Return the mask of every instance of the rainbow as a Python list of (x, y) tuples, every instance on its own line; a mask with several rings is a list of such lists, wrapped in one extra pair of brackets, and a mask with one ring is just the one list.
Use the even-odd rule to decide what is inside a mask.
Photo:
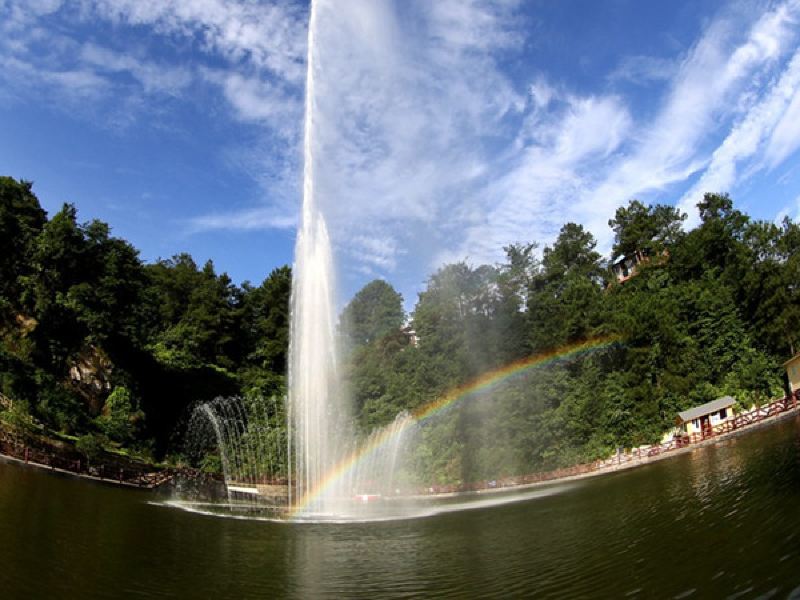
[(510, 379), (527, 371), (562, 360), (575, 358), (581, 355), (610, 347), (617, 342), (619, 338), (612, 336), (594, 338), (519, 360), (484, 374), (454, 389), (437, 399), (412, 411), (411, 416), (403, 428), (391, 430), (387, 428), (381, 433), (370, 438), (368, 442), (341, 461), (328, 474), (316, 488), (308, 492), (290, 511), (290, 516), (296, 515), (322, 494), (335, 482), (345, 475), (363, 459), (411, 426), (426, 420), (455, 404), (470, 397), (489, 390)]

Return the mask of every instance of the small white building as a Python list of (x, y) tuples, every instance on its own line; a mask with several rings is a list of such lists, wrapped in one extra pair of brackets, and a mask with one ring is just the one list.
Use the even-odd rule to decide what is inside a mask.
[(401, 331), (406, 337), (410, 346), (417, 347), (419, 343), (419, 338), (416, 332), (410, 324), (401, 328)]
[(643, 262), (644, 257), (640, 252), (636, 252), (634, 255), (624, 257), (612, 265), (612, 271), (618, 283), (622, 284), (624, 283), (637, 274), (637, 268), (640, 263)]
[(730, 396), (725, 396), (715, 400), (693, 408), (678, 413), (677, 419), (677, 423), (680, 429), (685, 433), (689, 435), (697, 433), (709, 433), (717, 426), (733, 418), (734, 416), (733, 406), (736, 404), (736, 400)]
[(800, 353), (784, 363), (787, 374), (790, 388), (792, 393), (796, 393), (800, 388)]

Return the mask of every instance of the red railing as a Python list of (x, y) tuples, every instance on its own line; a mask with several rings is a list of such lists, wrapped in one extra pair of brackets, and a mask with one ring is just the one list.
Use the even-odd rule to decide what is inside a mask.
[(417, 491), (426, 494), (449, 493), (504, 488), (562, 479), (607, 469), (618, 468), (623, 465), (638, 462), (739, 430), (786, 412), (797, 409), (800, 404), (800, 389), (794, 394), (747, 412), (736, 415), (732, 418), (703, 432), (690, 435), (681, 435), (661, 444), (642, 447), (619, 453), (607, 459), (538, 473), (482, 481), (466, 484), (434, 485)]
[[(800, 404), (800, 389), (792, 395), (734, 417), (701, 433), (678, 436), (661, 444), (636, 448), (628, 452), (621, 452), (607, 459), (536, 473), (463, 484), (436, 485), (417, 490), (418, 493), (436, 494), (504, 488), (562, 479), (602, 470), (616, 468), (634, 462), (638, 462), (739, 430), (780, 414), (797, 409)], [(35, 444), (0, 429), (0, 453), (26, 462), (76, 474), (140, 487), (153, 488), (172, 479), (174, 472), (167, 470), (150, 470), (99, 460), (91, 461), (74, 451), (55, 451)], [(199, 477), (201, 473), (187, 470), (185, 475)]]
[(91, 460), (73, 450), (57, 450), (5, 431), (0, 431), (0, 454), (8, 456), (35, 465), (97, 479), (144, 488), (153, 488), (164, 483), (172, 478), (172, 474), (166, 470), (141, 467), (103, 459)]

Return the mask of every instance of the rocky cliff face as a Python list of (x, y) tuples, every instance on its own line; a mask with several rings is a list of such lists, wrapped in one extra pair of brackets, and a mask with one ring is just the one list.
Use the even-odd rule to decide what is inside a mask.
[(80, 394), (86, 399), (92, 413), (96, 415), (100, 413), (106, 398), (112, 389), (111, 378), (114, 369), (114, 365), (102, 349), (95, 346), (91, 346), (82, 351), (69, 370), (70, 381)]

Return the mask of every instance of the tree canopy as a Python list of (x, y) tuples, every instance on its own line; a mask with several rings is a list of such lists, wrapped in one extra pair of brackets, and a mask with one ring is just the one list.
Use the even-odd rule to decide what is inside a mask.
[(217, 273), (211, 260), (199, 267), (187, 253), (143, 265), (137, 250), (127, 241), (113, 236), (107, 224), (96, 220), (80, 224), (76, 207), (67, 203), (49, 219), (32, 191), (32, 184), (6, 177), (0, 178), (0, 381), (0, 391), (26, 405), (32, 416), (55, 430), (76, 434), (94, 431), (108, 436), (111, 440), (161, 454), (167, 451), (187, 407), (197, 401), (248, 390), (267, 395), (284, 393), (285, 385), (291, 274), (289, 267), (277, 269), (260, 285), (234, 285), (225, 273)]
[(356, 347), (368, 344), (401, 327), (405, 318), (405, 314), (402, 304), (403, 300), (401, 295), (389, 284), (385, 280), (377, 279), (364, 286), (345, 307), (341, 316), (341, 325), (351, 344)]
[[(673, 207), (630, 201), (608, 222), (614, 233), (613, 258), (639, 253), (660, 259), (640, 262), (633, 277), (620, 284), (598, 251), (596, 237), (578, 223), (566, 223), (552, 243), (541, 247), (534, 241), (507, 246), (501, 264), (475, 265), (464, 261), (443, 265), (430, 275), (406, 322), (402, 296), (385, 280), (369, 281), (342, 310), (340, 331), (349, 346), (342, 369), (353, 404), (354, 425), (363, 435), (392, 421), (399, 412), (417, 410), (457, 389), (458, 400), (425, 421), (411, 459), (416, 472), (429, 482), (464, 482), (549, 468), (609, 455), (616, 447), (655, 442), (673, 425), (676, 412), (728, 393), (746, 407), (781, 393), (781, 364), (800, 349), (800, 226), (787, 218), (778, 224), (750, 219), (726, 195), (706, 194), (698, 205), (702, 221), (694, 230), (683, 231), (684, 215)], [(102, 436), (108, 443), (159, 456), (179, 450), (176, 435), (191, 403), (221, 395), (276, 396), (272, 417), (277, 423), (285, 393), (290, 314), (291, 270), (287, 265), (273, 270), (260, 285), (234, 283), (209, 260), (202, 264), (186, 253), (144, 264), (135, 248), (100, 221), (79, 222), (76, 206), (67, 204), (48, 218), (28, 183), (5, 177), (0, 178), (0, 392), (15, 399), (14, 409), (58, 432)], [(615, 339), (594, 351), (558, 358), (566, 346), (592, 338)], [(469, 385), (495, 372), (492, 386)]]

